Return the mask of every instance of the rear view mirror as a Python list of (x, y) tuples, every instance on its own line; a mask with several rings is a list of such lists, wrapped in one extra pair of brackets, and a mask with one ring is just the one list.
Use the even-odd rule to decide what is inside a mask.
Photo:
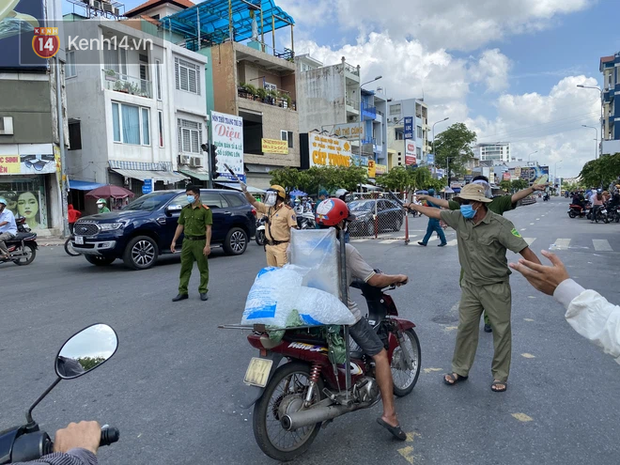
[(182, 206), (180, 205), (169, 205), (166, 210), (168, 213), (172, 213), (179, 212), (182, 210)]
[(56, 359), (55, 369), (58, 376), (63, 379), (74, 379), (96, 368), (113, 356), (117, 349), (118, 345), (118, 338), (116, 332), (109, 326), (105, 324), (94, 324), (77, 333), (66, 341), (60, 350)]

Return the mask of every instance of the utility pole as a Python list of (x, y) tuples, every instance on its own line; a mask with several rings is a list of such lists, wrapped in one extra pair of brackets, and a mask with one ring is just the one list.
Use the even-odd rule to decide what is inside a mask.
[(62, 231), (63, 237), (67, 237), (68, 233), (68, 219), (67, 174), (64, 134), (63, 102), (62, 95), (62, 87), (60, 67), (61, 63), (57, 54), (55, 60), (56, 101), (58, 136), (61, 165), (60, 189), (61, 193), (62, 227)]

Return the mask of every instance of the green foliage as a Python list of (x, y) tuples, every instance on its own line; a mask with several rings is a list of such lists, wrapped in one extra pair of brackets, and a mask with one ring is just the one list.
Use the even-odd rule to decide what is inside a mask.
[(588, 187), (597, 187), (604, 188), (617, 180), (620, 175), (620, 152), (613, 155), (605, 155), (595, 160), (591, 160), (584, 165), (579, 176), (584, 184)]
[(455, 123), (437, 136), (433, 144), (435, 155), (435, 165), (442, 167), (447, 167), (448, 157), (450, 160), (450, 173), (457, 176), (466, 174), (465, 164), (474, 156), (471, 145), (475, 143), (477, 137), (475, 131), (470, 131), (464, 123)]
[(573, 182), (569, 183), (565, 181), (562, 184), (562, 189), (566, 191), (573, 192), (577, 191), (581, 189), (585, 189), (585, 185), (582, 181), (578, 182)]
[(512, 189), (516, 191), (530, 187), (529, 186), (529, 182), (523, 179), (512, 180), (511, 185)]
[(256, 96), (257, 94), (257, 89), (254, 85), (250, 84), (243, 83), (241, 86), (245, 91), (247, 93), (253, 96)]
[(414, 190), (434, 188), (438, 193), (445, 185), (445, 180), (439, 180), (433, 179), (432, 175), (429, 169), (425, 167), (412, 168), (399, 166), (393, 168), (387, 173), (377, 177), (377, 184), (391, 191), (401, 192)]
[(263, 100), (267, 97), (267, 93), (266, 89), (262, 88), (258, 88), (256, 91), (256, 96)]
[(499, 183), (499, 187), (503, 190), (507, 192), (510, 192), (512, 188), (512, 184), (510, 180), (503, 180)]
[(85, 371), (87, 371), (93, 368), (101, 363), (106, 360), (104, 357), (93, 357), (95, 358), (87, 357), (81, 357), (83, 358), (78, 358), (78, 361)]
[(359, 184), (365, 184), (367, 180), (367, 169), (364, 167), (353, 166), (347, 167), (315, 167), (305, 170), (300, 170), (289, 167), (275, 170), (271, 172), (272, 176), (271, 183), (280, 185), (289, 190), (297, 188), (311, 195), (317, 195), (320, 189), (324, 189), (331, 191), (342, 188), (352, 191), (357, 191)]

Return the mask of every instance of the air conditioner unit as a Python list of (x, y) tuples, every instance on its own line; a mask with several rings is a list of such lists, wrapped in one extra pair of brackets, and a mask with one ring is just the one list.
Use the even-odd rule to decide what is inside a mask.
[(97, 0), (91, 0), (91, 7), (97, 10), (102, 10), (102, 5), (101, 1)]
[(190, 164), (191, 167), (201, 167), (203, 166), (203, 162), (201, 157), (191, 157)]
[(0, 117), (0, 135), (14, 135), (13, 126), (13, 117), (8, 116), (6, 117)]
[(183, 165), (189, 165), (190, 163), (190, 156), (180, 155), (179, 158), (179, 163)]
[(114, 8), (111, 4), (107, 3), (103, 3), (102, 6), (104, 11), (112, 13), (114, 10)]
[(120, 16), (120, 12), (119, 8), (114, 8), (114, 15), (116, 16)]

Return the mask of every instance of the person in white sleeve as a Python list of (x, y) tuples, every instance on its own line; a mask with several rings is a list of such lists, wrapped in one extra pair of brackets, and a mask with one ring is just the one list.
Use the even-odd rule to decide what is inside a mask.
[(603, 349), (605, 353), (610, 354), (620, 364), (620, 306), (611, 303), (596, 291), (584, 288), (571, 279), (564, 265), (556, 255), (547, 251), (540, 252), (551, 261), (552, 266), (541, 265), (522, 259), (516, 264), (510, 264), (511, 268), (520, 272), (534, 288), (548, 295), (551, 295), (566, 308), (565, 318), (575, 331)]

